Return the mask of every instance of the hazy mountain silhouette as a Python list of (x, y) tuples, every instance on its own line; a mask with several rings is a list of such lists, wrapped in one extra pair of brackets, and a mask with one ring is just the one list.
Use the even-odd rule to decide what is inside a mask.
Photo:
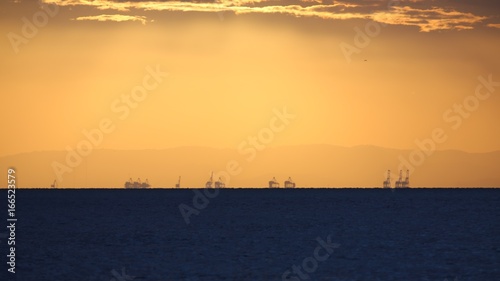
[[(63, 181), (58, 183), (60, 187), (122, 187), (124, 182), (131, 177), (144, 179), (148, 178), (153, 187), (173, 187), (177, 180), (178, 176), (182, 176), (181, 187), (203, 187), (212, 172), (224, 171), (228, 162), (232, 160), (237, 161), (242, 170), (238, 176), (232, 176), (228, 185), (232, 187), (265, 187), (273, 175), (282, 184), (290, 175), (299, 187), (380, 187), (387, 171), (391, 169), (394, 183), (401, 157), (407, 159), (411, 151), (384, 148), (371, 146), (342, 147), (330, 145), (299, 145), (267, 148), (261, 151), (257, 151), (255, 159), (247, 160), (251, 154), (241, 154), (235, 149), (219, 149), (200, 147), (183, 147), (159, 150), (95, 150), (88, 156), (70, 173), (63, 174)], [(451, 150), (436, 151), (429, 157), (425, 157), (423, 163), (412, 168), (411, 187), (500, 187), (500, 151), (485, 153), (469, 153)], [(67, 151), (47, 151), (18, 154), (10, 156), (0, 157), (0, 166), (4, 172), (9, 167), (16, 167), (19, 187), (49, 187), (56, 177), (51, 164), (55, 161), (66, 165)], [(2, 181), (1, 187), (6, 187), (6, 181)]]

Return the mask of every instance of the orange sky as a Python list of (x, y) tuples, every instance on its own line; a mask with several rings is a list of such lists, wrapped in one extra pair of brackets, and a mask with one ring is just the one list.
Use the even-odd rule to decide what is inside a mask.
[[(500, 82), (500, 23), (498, 5), (480, 1), (394, 1), (389, 9), (387, 1), (219, 1), (208, 3), (142, 1), (119, 3), (114, 1), (46, 0), (45, 8), (31, 1), (3, 1), (0, 5), (0, 32), (5, 35), (0, 42), (2, 99), (0, 156), (34, 151), (63, 150), (68, 146), (75, 147), (84, 137), (82, 131), (96, 129), (103, 120), (110, 120), (115, 129), (106, 135), (96, 148), (131, 149), (158, 149), (182, 146), (201, 146), (234, 149), (249, 136), (268, 126), (274, 110), (285, 107), (297, 117), (268, 145), (329, 144), (344, 146), (373, 145), (390, 148), (415, 149), (415, 140), (430, 137), (435, 128), (444, 128), (449, 137), (438, 149), (455, 149), (470, 152), (486, 152), (500, 150), (498, 123), (500, 116), (500, 87), (496, 85), (490, 95), (461, 117), (454, 106), (473, 96), (480, 82), (478, 76)], [(129, 95), (143, 85), (150, 67), (169, 74), (130, 109), (130, 114), (124, 114), (122, 95)], [(365, 32), (368, 27), (373, 34), (361, 45), (357, 29)], [(27, 20), (32, 24), (38, 22), (36, 33), (25, 26)], [(346, 45), (357, 49), (347, 58), (345, 54)], [(488, 94), (487, 88), (483, 87), (481, 93)]]

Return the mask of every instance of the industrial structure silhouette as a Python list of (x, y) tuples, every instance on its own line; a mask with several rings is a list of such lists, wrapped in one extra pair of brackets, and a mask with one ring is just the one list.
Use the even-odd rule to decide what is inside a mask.
[(146, 179), (143, 183), (139, 177), (137, 180), (138, 181), (133, 181), (131, 177), (126, 183), (125, 181), (124, 188), (129, 189), (143, 189), (150, 188), (151, 186), (149, 183), (148, 179)]
[[(402, 175), (402, 170), (400, 170), (399, 173), (399, 177), (395, 184), (394, 188), (409, 188), (410, 186), (409, 174), (409, 170), (407, 170), (405, 180), (403, 180)], [(387, 177), (385, 181), (383, 181), (383, 188), (391, 188), (391, 183), (390, 170), (388, 170), (387, 175)]]

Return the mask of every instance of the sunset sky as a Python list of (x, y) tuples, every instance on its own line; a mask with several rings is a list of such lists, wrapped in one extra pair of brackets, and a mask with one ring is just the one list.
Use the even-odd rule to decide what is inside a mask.
[[(268, 127), (275, 111), (285, 109), (296, 117), (276, 135), (268, 146), (315, 144), (329, 144), (343, 146), (371, 145), (401, 149), (415, 149), (415, 140), (431, 137), (434, 129), (441, 127), (449, 138), (437, 148), (477, 152), (500, 150), (498, 123), (500, 117), (500, 32), (500, 6), (498, 2), (481, 0), (335, 1), (277, 1), (255, 0), (177, 1), (47, 0), (37, 1), (9, 0), (0, 2), (0, 29), (4, 39), (0, 41), (2, 99), (0, 156), (36, 151), (63, 150), (68, 146), (75, 147), (85, 137), (82, 131), (93, 131), (105, 120), (112, 128), (95, 147), (119, 149), (158, 149), (185, 146), (199, 146), (235, 149), (249, 137)], [(135, 90), (140, 100), (127, 101)], [(161, 72), (160, 79), (151, 78), (151, 71)], [(465, 102), (461, 113), (458, 109)]]

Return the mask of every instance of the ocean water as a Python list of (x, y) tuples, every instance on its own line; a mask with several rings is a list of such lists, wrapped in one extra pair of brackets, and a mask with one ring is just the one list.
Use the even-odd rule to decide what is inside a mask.
[[(0, 274), (1, 280), (51, 280), (97, 280), (101, 281), (150, 280), (301, 280), (433, 280), (500, 280), (500, 189), (420, 189), (398, 190), (366, 189), (305, 189), (283, 190), (221, 189), (213, 198), (199, 199), (204, 190), (100, 190), (16, 190), (16, 275), (6, 272), (7, 249), (4, 238), (1, 244), (4, 268)], [(193, 207), (188, 224), (181, 214), (179, 204)], [(6, 199), (7, 193), (3, 189), (0, 193)]]

